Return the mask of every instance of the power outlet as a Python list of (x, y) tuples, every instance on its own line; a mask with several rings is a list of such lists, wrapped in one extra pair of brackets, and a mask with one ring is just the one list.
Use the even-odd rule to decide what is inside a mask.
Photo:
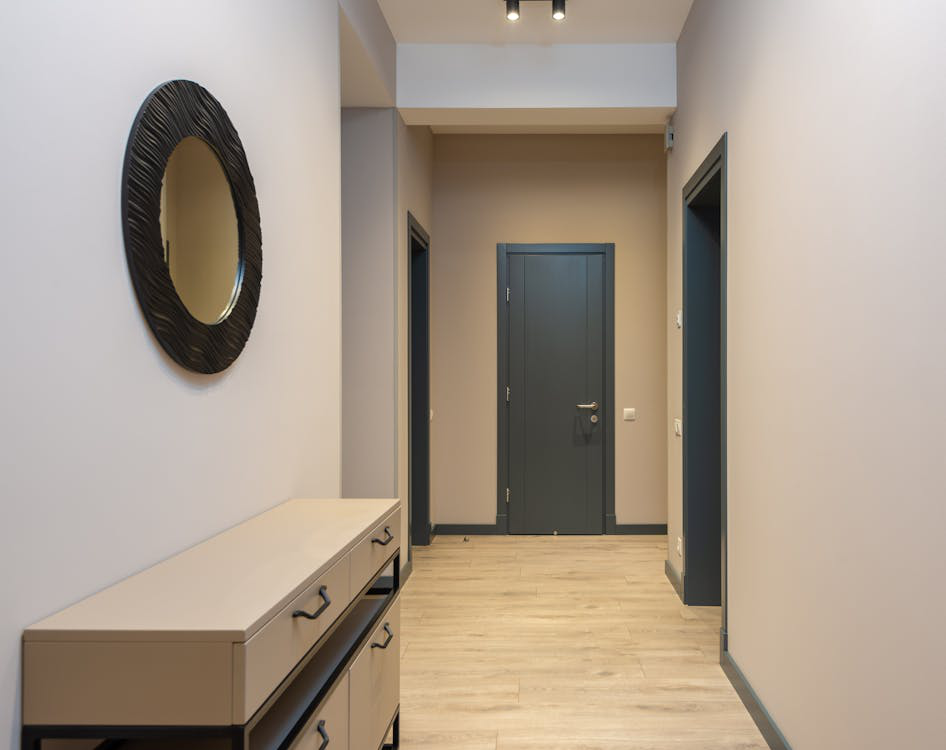
[(676, 542), (676, 551), (678, 556), (682, 557), (683, 553), (683, 546), (681, 537), (677, 537)]

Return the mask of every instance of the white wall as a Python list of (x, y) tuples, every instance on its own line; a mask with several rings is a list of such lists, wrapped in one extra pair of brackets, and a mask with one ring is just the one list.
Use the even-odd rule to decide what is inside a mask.
[[(294, 495), (339, 495), (340, 308), (338, 19), (336, 3), (283, 0), (276, 4), (232, 0), (59, 2), (4, 4), (0, 13), (0, 88), (5, 96), (0, 119), (0, 202), (4, 207), (3, 253), (6, 284), (0, 299), (0, 328), (3, 345), (0, 484), (4, 518), (0, 528), (0, 746), (18, 746), (19, 635), (24, 625)], [(179, 76), (200, 81), (223, 103), (241, 135), (255, 179), (262, 218), (264, 274), (259, 314), (246, 349), (230, 370), (215, 378), (184, 373), (162, 353), (139, 312), (124, 258), (120, 217), (120, 183), (126, 138), (139, 105), (154, 85)]]
[(634, 108), (673, 107), (676, 102), (675, 46), (671, 44), (552, 45), (400, 44), (397, 50), (397, 104), (399, 108)]
[[(941, 286), (946, 274), (940, 195), (946, 168), (946, 89), (944, 85), (946, 8), (942, 3), (821, 0), (763, 4), (754, 0), (697, 0), (679, 43), (677, 137), (668, 172), (668, 314), (681, 304), (681, 189), (724, 131), (729, 132), (729, 356), (729, 628), (731, 653), (795, 750), (926, 748), (942, 745), (942, 700), (946, 690), (942, 540), (946, 511), (941, 465), (946, 414), (946, 356), (941, 325), (946, 312)], [(671, 538), (679, 532), (681, 512), (679, 442), (671, 438), (670, 487)], [(670, 412), (679, 414), (681, 396), (679, 331), (669, 332)]]

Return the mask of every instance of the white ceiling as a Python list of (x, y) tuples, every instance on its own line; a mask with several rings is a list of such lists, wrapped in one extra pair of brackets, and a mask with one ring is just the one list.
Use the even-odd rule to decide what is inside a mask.
[(659, 43), (676, 42), (694, 0), (567, 0), (567, 18), (563, 23), (551, 20), (551, 1), (521, 0), (521, 19), (513, 24), (505, 19), (505, 0), (378, 0), (397, 43), (482, 43), (563, 44), (586, 43)]

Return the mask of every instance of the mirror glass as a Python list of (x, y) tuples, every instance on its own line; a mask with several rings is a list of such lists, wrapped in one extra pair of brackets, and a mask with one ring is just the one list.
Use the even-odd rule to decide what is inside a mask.
[(207, 324), (218, 323), (227, 316), (235, 299), (239, 277), (239, 231), (237, 217), (229, 182), (215, 151), (202, 139), (190, 135), (179, 142), (168, 161), (162, 183), (160, 220), (165, 261), (178, 296), (195, 319)]

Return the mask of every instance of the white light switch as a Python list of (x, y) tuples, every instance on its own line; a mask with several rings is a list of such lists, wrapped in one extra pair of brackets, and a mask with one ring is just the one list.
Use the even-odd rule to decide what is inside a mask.
[(636, 421), (636, 408), (623, 408), (623, 419), (626, 421)]
[(434, 410), (432, 409), (430, 409), (429, 416), (429, 421), (432, 422), (434, 421)]
[(683, 429), (682, 424), (682, 420), (679, 418), (674, 418), (673, 424), (674, 432), (676, 436), (681, 437)]
[(682, 309), (678, 309), (675, 314), (674, 319), (675, 325), (677, 329), (682, 329), (683, 325), (683, 313)]

